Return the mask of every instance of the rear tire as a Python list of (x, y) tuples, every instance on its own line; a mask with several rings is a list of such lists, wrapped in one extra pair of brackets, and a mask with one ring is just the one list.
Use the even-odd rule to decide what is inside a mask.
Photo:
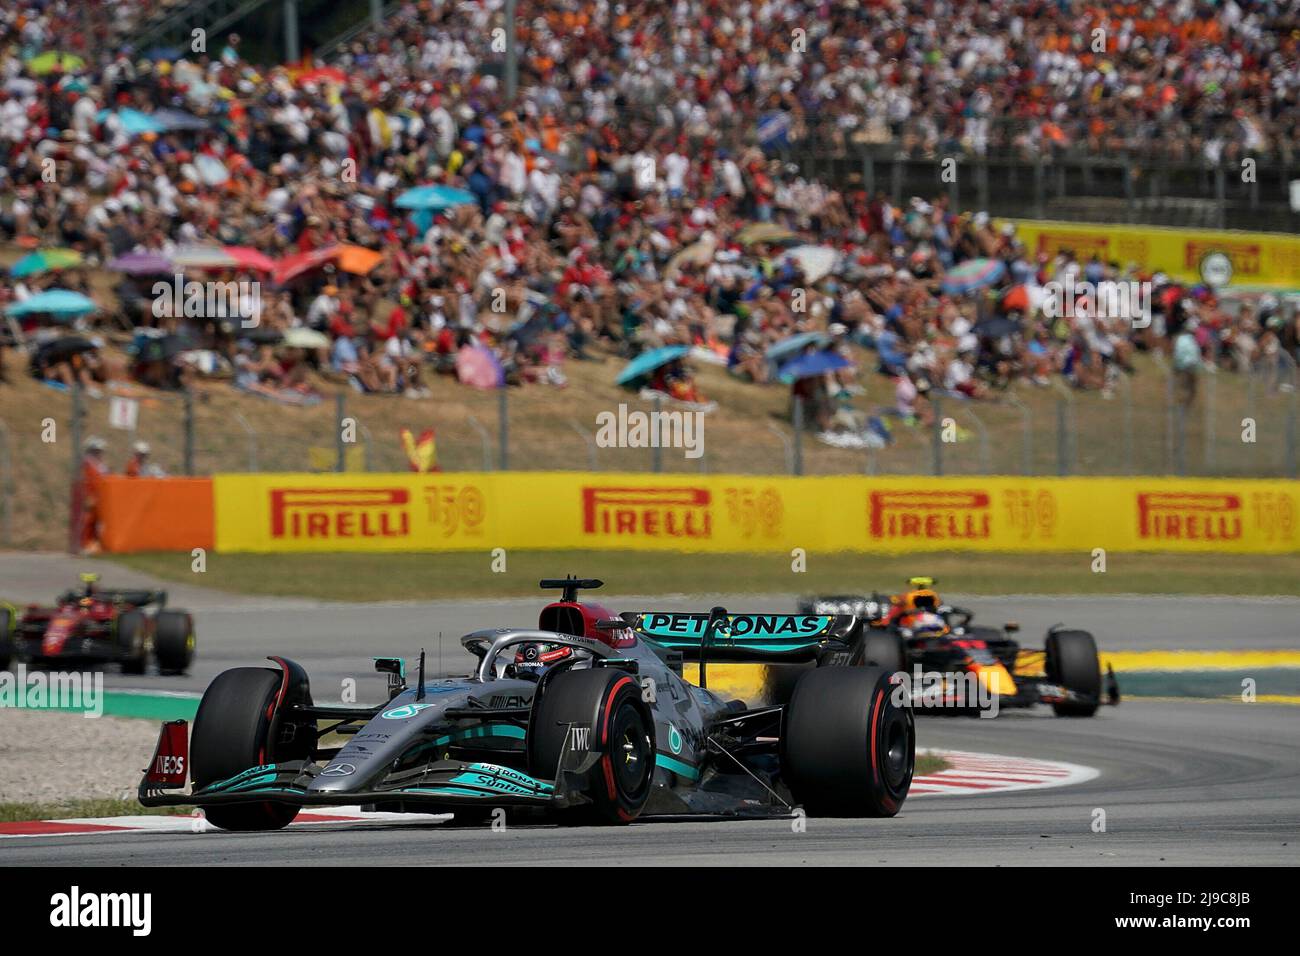
[(636, 819), (651, 791), (656, 757), (653, 718), (641, 700), (639, 683), (624, 671), (602, 668), (566, 671), (551, 680), (535, 702), (529, 725), (527, 748), (529, 773), (538, 779), (555, 780), (571, 724), (590, 726), (590, 746), (604, 753), (591, 772), (586, 793), (591, 800), (595, 822), (623, 824)]
[(120, 667), (122, 673), (136, 675), (145, 674), (148, 662), (148, 643), (146, 639), (149, 622), (143, 612), (135, 609), (121, 613), (117, 620), (116, 641), (122, 655)]
[(883, 817), (897, 815), (907, 795), (915, 768), (915, 726), (911, 709), (895, 701), (891, 672), (882, 668), (850, 667), (810, 670), (800, 679), (784, 714), (780, 754), (783, 777), (795, 800), (814, 816)]
[[(249, 768), (274, 762), (276, 758), (269, 735), (272, 708), (282, 680), (280, 672), (271, 669), (246, 667), (227, 670), (218, 675), (205, 691), (194, 720), (190, 746), (191, 776), (195, 790), (231, 777)], [(293, 805), (264, 801), (256, 803), (212, 806), (205, 808), (205, 816), (214, 826), (233, 831), (277, 830), (284, 827), (297, 816), (299, 807)]]
[(1075, 717), (1092, 717), (1096, 712), (1100, 702), (1102, 682), (1099, 658), (1094, 638), (1088, 632), (1076, 630), (1058, 630), (1048, 634), (1045, 644), (1045, 670), (1048, 680), (1077, 693), (1090, 695), (1092, 702), (1063, 702), (1052, 705), (1056, 716)]
[(186, 673), (193, 658), (195, 641), (192, 617), (186, 612), (178, 610), (163, 610), (158, 612), (156, 619), (154, 650), (159, 671), (163, 674), (177, 675)]
[(869, 629), (864, 625), (859, 663), (866, 666), (880, 667), (891, 673), (906, 671), (906, 648), (902, 636), (891, 630)]

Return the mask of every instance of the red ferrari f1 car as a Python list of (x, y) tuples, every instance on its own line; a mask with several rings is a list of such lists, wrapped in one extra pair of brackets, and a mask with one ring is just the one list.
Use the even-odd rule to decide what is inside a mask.
[(0, 605), (0, 670), (7, 669), (14, 658), (31, 666), (46, 667), (64, 661), (118, 663), (123, 673), (144, 674), (151, 658), (155, 660), (160, 674), (183, 674), (188, 670), (194, 654), (195, 634), (192, 616), (184, 610), (166, 608), (166, 591), (141, 589), (102, 589), (98, 587), (98, 574), (81, 574), (82, 588), (61, 594), (54, 606), (30, 605), (21, 610), (13, 605)]

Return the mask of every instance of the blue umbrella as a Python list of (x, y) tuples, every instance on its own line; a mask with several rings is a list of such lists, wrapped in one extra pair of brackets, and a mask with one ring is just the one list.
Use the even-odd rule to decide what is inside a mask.
[(72, 318), (95, 311), (98, 307), (91, 299), (74, 291), (62, 289), (54, 289), (42, 292), (7, 307), (6, 314), (12, 316), (21, 316), (47, 313), (61, 318)]
[(438, 211), (455, 206), (477, 203), (473, 194), (463, 189), (442, 185), (416, 187), (406, 191), (397, 198), (395, 205), (402, 209)]
[(797, 357), (780, 369), (779, 376), (782, 382), (789, 384), (801, 379), (823, 374), (845, 368), (852, 367), (852, 363), (835, 351), (821, 351)]
[[(153, 117), (138, 110), (127, 108), (117, 109), (116, 114), (122, 125), (124, 131), (130, 136), (136, 136), (148, 133), (160, 133), (165, 131), (165, 127)], [(100, 111), (97, 115), (97, 121), (103, 123), (113, 111), (105, 109)]]
[(622, 371), (616, 380), (617, 385), (627, 385), (647, 375), (662, 366), (689, 353), (689, 346), (675, 345), (653, 349), (638, 356), (629, 363)]
[(995, 284), (1006, 274), (1006, 268), (1003, 262), (997, 259), (974, 259), (962, 263), (951, 270), (942, 278), (941, 287), (944, 292), (953, 295), (962, 295)]
[(201, 118), (182, 110), (169, 108), (156, 110), (151, 116), (154, 121), (161, 124), (165, 130), (170, 131), (176, 130), (187, 131), (194, 131), (207, 129), (210, 124)]
[(770, 362), (779, 363), (790, 355), (796, 355), (803, 351), (809, 344), (815, 343), (820, 349), (831, 343), (831, 336), (825, 332), (812, 332), (798, 333), (780, 341), (771, 346), (765, 353), (765, 359)]

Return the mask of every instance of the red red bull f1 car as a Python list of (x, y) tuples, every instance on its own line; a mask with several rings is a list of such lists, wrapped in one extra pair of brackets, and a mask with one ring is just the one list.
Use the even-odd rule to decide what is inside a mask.
[(81, 574), (81, 588), (63, 593), (52, 606), (30, 605), (21, 609), (11, 605), (0, 605), (0, 671), (16, 660), (34, 667), (50, 667), (65, 663), (117, 663), (125, 674), (143, 674), (152, 660), (162, 674), (184, 674), (189, 668), (195, 649), (195, 631), (192, 617), (187, 611), (166, 607), (166, 591), (139, 589), (105, 589), (98, 586), (98, 574)]
[(910, 688), (914, 708), (961, 707), (966, 689), (976, 690), (982, 698), (997, 698), (997, 708), (1049, 703), (1058, 716), (1093, 716), (1102, 704), (1118, 704), (1121, 695), (1112, 667), (1103, 676), (1095, 640), (1089, 632), (1056, 626), (1046, 633), (1043, 650), (1026, 649), (1014, 638), (1020, 628), (1013, 622), (998, 628), (974, 625), (971, 611), (942, 602), (930, 577), (910, 577), (905, 590), (898, 594), (828, 595), (801, 598), (799, 608), (802, 613), (852, 614), (863, 623), (859, 651), (863, 662), (910, 675), (933, 675), (934, 681), (913, 679)]

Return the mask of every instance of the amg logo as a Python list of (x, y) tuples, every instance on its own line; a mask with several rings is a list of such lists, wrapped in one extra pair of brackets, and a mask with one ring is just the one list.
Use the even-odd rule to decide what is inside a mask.
[(1237, 495), (1222, 493), (1198, 493), (1157, 492), (1137, 494), (1139, 536), (1144, 539), (1196, 541), (1220, 541), (1241, 539), (1242, 533), (1241, 500)]
[(588, 534), (606, 534), (654, 537), (708, 538), (712, 535), (711, 493), (705, 488), (583, 488), (584, 532)]
[(330, 489), (279, 489), (271, 491), (271, 533), (274, 538), (307, 539), (405, 537), (409, 535), (408, 491), (402, 488), (353, 489), (334, 488)]
[(991, 531), (990, 495), (980, 491), (882, 491), (869, 494), (869, 531), (873, 538), (903, 539), (914, 538), (952, 540), (989, 539)]
[(530, 706), (532, 698), (530, 696), (514, 695), (495, 695), (490, 698), (489, 706), (494, 709), (505, 709), (522, 708)]

